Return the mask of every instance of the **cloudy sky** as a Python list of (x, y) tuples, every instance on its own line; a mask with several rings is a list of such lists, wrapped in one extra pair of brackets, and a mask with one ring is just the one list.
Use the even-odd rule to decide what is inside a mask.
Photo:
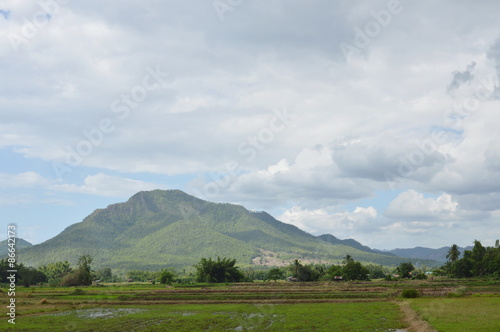
[(249, 209), (267, 211), (277, 218), (316, 235), (330, 233), (340, 238), (353, 238), (371, 247), (389, 249), (397, 247), (471, 245), (475, 238), (490, 246), (500, 235), (500, 35), (498, 1), (437, 1), (219, 0), (137, 1), (1, 0), (0, 5), (0, 221), (4, 238), (9, 223), (16, 223), (19, 236), (39, 244), (101, 207), (126, 200), (139, 190), (180, 189), (206, 200), (241, 204)]

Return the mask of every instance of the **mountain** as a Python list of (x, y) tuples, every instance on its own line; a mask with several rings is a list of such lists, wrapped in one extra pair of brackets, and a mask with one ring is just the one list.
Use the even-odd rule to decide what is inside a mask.
[(126, 202), (111, 205), (104, 209), (96, 210), (81, 222), (71, 225), (58, 235), (40, 244), (21, 250), (18, 257), (25, 265), (38, 266), (52, 262), (68, 260), (72, 264), (76, 263), (78, 257), (85, 254), (91, 255), (94, 259), (93, 268), (110, 267), (116, 269), (129, 269), (156, 270), (166, 267), (184, 268), (193, 266), (203, 257), (220, 257), (236, 258), (240, 266), (261, 265), (287, 265), (291, 259), (300, 259), (304, 262), (338, 262), (349, 253), (356, 260), (394, 266), (406, 260), (398, 257), (363, 251), (343, 244), (333, 244), (305, 232), (294, 226), (280, 222), (265, 212), (251, 212), (241, 206), (225, 203), (213, 203), (196, 198), (178, 190), (155, 190), (136, 193)]
[[(449, 245), (448, 247), (444, 247), (436, 249), (429, 248), (423, 247), (419, 247), (404, 249), (396, 249), (385, 251), (384, 252), (388, 253), (393, 254), (399, 257), (406, 257), (415, 259), (432, 260), (440, 262), (446, 262), (446, 257), (450, 248)], [(463, 254), (464, 250), (472, 250), (473, 246), (469, 246), (464, 248), (459, 247), (460, 254)]]
[(321, 239), (332, 244), (339, 244), (349, 246), (365, 252), (374, 253), (393, 256), (398, 256), (390, 252), (381, 252), (380, 250), (372, 249), (367, 246), (365, 246), (353, 239), (349, 239), (341, 240), (330, 234), (324, 234), (317, 237)]
[[(19, 250), (32, 246), (33, 245), (29, 242), (21, 238), (16, 238), (15, 241), (15, 245), (16, 251)], [(8, 240), (6, 239), (7, 240), (0, 241), (0, 257), (3, 257), (8, 255)]]

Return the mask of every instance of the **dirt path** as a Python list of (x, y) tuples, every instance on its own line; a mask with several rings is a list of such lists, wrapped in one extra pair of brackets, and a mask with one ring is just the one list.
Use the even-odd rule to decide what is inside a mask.
[(416, 312), (412, 309), (407, 301), (397, 303), (400, 305), (400, 309), (403, 313), (405, 317), (405, 322), (409, 325), (408, 332), (436, 332), (438, 331), (431, 327), (429, 323), (421, 319)]

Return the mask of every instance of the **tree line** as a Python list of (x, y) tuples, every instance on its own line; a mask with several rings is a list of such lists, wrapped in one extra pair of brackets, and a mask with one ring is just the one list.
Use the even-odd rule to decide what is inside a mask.
[(494, 247), (484, 247), (479, 240), (475, 240), (472, 250), (465, 250), (462, 258), (460, 258), (461, 254), (457, 245), (453, 244), (448, 251), (446, 264), (442, 266), (439, 272), (450, 277), (459, 278), (484, 277), (489, 277), (500, 278), (500, 243), (497, 239)]
[[(195, 272), (186, 277), (185, 269), (180, 277), (171, 269), (164, 269), (160, 271), (128, 271), (124, 279), (114, 275), (109, 267), (94, 271), (91, 266), (92, 262), (92, 256), (84, 255), (78, 258), (77, 267), (72, 267), (68, 261), (51, 263), (38, 268), (26, 267), (22, 264), (16, 265), (18, 283), (25, 286), (47, 283), (52, 286), (71, 286), (90, 285), (94, 281), (110, 282), (129, 281), (142, 281), (159, 282), (163, 284), (169, 284), (177, 282), (222, 283), (261, 280), (284, 280), (287, 276), (290, 281), (310, 282), (314, 281), (363, 280), (378, 279), (393, 280), (402, 278), (421, 279), (426, 279), (425, 270), (415, 268), (411, 262), (403, 263), (391, 270), (379, 265), (368, 264), (364, 265), (357, 261), (350, 255), (346, 255), (342, 263), (337, 265), (313, 264), (304, 264), (298, 259), (292, 260), (288, 266), (255, 271), (252, 267), (244, 271), (236, 265), (236, 259), (224, 258), (203, 258), (194, 266)], [(484, 247), (480, 241), (475, 240), (473, 250), (465, 250), (462, 257), (458, 246), (454, 243), (450, 248), (447, 255), (447, 262), (432, 273), (455, 278), (490, 277), (500, 279), (500, 244), (498, 239), (493, 247)], [(0, 259), (0, 283), (7, 283), (9, 264), (7, 259)]]

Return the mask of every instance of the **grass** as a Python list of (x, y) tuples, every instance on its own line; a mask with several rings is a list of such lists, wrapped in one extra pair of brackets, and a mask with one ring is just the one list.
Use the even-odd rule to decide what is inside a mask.
[(130, 306), (100, 306), (90, 309), (66, 311), (61, 314), (32, 316), (19, 319), (13, 331), (17, 328), (23, 331), (64, 331), (68, 330), (87, 331), (199, 331), (207, 330), (214, 331), (236, 330), (297, 331), (330, 331), (334, 330), (351, 331), (381, 331), (392, 329), (403, 328), (402, 317), (397, 305), (389, 302), (372, 302), (368, 303), (323, 303), (255, 305), (251, 304), (197, 304), (175, 305), (133, 306), (134, 311), (127, 311)]
[[(6, 311), (0, 319), (0, 330), (27, 331), (221, 331), (227, 330), (280, 331), (286, 330), (297, 331), (386, 331), (408, 327), (398, 305), (404, 289), (416, 289), (421, 298), (407, 300), (419, 315), (440, 331), (500, 331), (500, 283), (486, 280), (431, 280), (427, 281), (299, 283), (248, 283), (216, 285), (199, 284), (188, 287), (129, 283), (82, 287), (16, 287), (16, 325), (7, 324)], [(6, 308), (9, 300), (5, 287), (0, 294), (0, 307)]]
[(466, 332), (471, 331), (500, 331), (500, 297), (497, 293), (497, 296), (477, 297), (451, 298), (423, 298), (411, 300), (411, 307), (418, 312), (422, 319), (426, 320), (435, 328), (440, 331)]

